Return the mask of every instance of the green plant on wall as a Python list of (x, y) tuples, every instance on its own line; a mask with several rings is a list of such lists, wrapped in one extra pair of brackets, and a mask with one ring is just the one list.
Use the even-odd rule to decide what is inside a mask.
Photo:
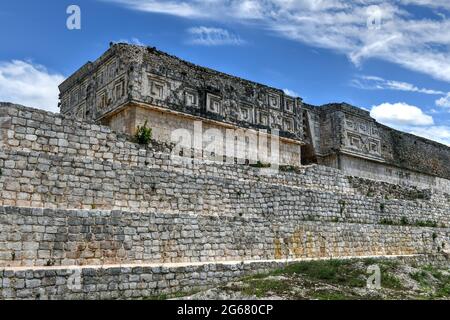
[(142, 127), (140, 126), (137, 127), (137, 132), (136, 130), (135, 138), (136, 142), (142, 145), (148, 145), (150, 142), (152, 138), (152, 129), (147, 127), (148, 120), (147, 122), (146, 120), (144, 124)]

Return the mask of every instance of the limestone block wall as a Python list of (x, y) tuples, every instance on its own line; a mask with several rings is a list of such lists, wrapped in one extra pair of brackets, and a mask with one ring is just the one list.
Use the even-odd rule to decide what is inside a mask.
[(238, 278), (260, 272), (267, 272), (274, 269), (284, 267), (285, 262), (257, 262), (241, 264), (211, 264), (171, 266), (155, 265), (90, 266), (85, 268), (75, 267), (52, 267), (37, 269), (24, 269), (20, 270), (16, 268), (0, 270), (0, 300), (7, 299), (69, 300), (94, 299), (98, 300), (125, 299), (149, 299), (166, 294), (184, 292), (188, 293), (193, 290), (207, 289), (212, 286), (229, 282)]
[(258, 168), (200, 161), (179, 161), (171, 159), (170, 148), (158, 145), (145, 150), (112, 132), (108, 128), (90, 124), (81, 123), (40, 111), (18, 107), (0, 109), (7, 120), (3, 124), (0, 154), (0, 205), (26, 207), (62, 208), (67, 209), (112, 210), (245, 217), (278, 216), (295, 216), (307, 220), (340, 221), (359, 223), (378, 223), (383, 220), (399, 221), (405, 218), (411, 223), (432, 221), (440, 226), (449, 226), (449, 195), (433, 191), (433, 197), (401, 197), (402, 193), (409, 196), (409, 188), (397, 186), (393, 195), (387, 190), (375, 196), (351, 184), (348, 178), (338, 170), (320, 166), (314, 166), (297, 168), (282, 167), (277, 175), (266, 175)]
[[(395, 255), (436, 254), (448, 251), (450, 240), (449, 217), (450, 197), (446, 192), (409, 186), (402, 186), (349, 177), (336, 169), (320, 166), (295, 167), (282, 166), (276, 174), (270, 175), (262, 168), (175, 158), (171, 157), (171, 146), (154, 143), (147, 148), (142, 148), (107, 128), (24, 107), (2, 104), (0, 113), (0, 298), (73, 297), (140, 297), (189, 288), (195, 284), (200, 287), (226, 280), (269, 266), (264, 261), (311, 258)], [(68, 278), (75, 270), (81, 270), (84, 281), (81, 289), (70, 289)], [(146, 264), (185, 263), (184, 267), (164, 269), (143, 269)], [(236, 265), (236, 261), (261, 261), (254, 266)], [(228, 261), (234, 263), (219, 270), (213, 268)]]
[[(363, 223), (376, 223), (384, 219), (399, 221), (405, 217), (411, 222), (420, 221), (433, 221), (440, 225), (449, 226), (449, 199), (444, 195), (436, 195), (428, 200), (420, 196), (416, 199), (389, 199), (385, 194), (374, 198), (367, 194), (358, 194), (356, 189), (351, 192), (346, 192), (350, 187), (345, 177), (321, 175), (320, 171), (321, 167), (313, 167), (300, 173), (285, 173), (272, 177), (258, 176), (258, 169), (252, 168), (234, 172), (222, 171), (219, 165), (198, 164), (185, 167), (181, 165), (171, 168), (171, 160), (154, 158), (160, 165), (130, 166), (101, 161), (92, 161), (87, 158), (67, 158), (56, 156), (48, 157), (30, 153), (4, 151), (0, 158), (3, 163), (3, 173), (0, 179), (1, 195), (0, 204), (14, 206), (77, 209), (115, 209), (127, 211), (174, 213), (189, 213), (203, 215), (255, 217), (260, 216), (299, 216), (306, 220), (316, 219), (345, 221)], [(336, 183), (336, 177), (343, 185)]]
[(386, 181), (392, 184), (401, 185), (414, 185), (423, 188), (431, 188), (445, 192), (450, 193), (450, 180), (414, 171), (383, 163), (379, 163), (359, 158), (349, 156), (341, 155), (340, 160), (341, 169), (345, 174), (353, 176), (364, 177), (369, 179)]
[[(69, 267), (26, 268), (6, 268), (0, 271), (0, 300), (7, 299), (40, 299), (44, 300), (77, 299), (137, 299), (158, 297), (164, 294), (170, 294), (183, 292), (188, 293), (194, 290), (202, 290), (238, 279), (249, 275), (266, 272), (289, 265), (294, 262), (274, 261), (259, 261), (261, 262), (227, 263), (210, 263), (195, 265), (152, 265), (90, 266), (82, 268), (73, 266)], [(448, 261), (441, 255), (394, 257), (418, 265), (431, 265), (448, 266)]]
[(144, 263), (166, 263), (285, 259), (378, 255), (405, 255), (438, 252), (438, 248), (449, 241), (449, 229), (408, 227), (404, 226), (386, 226), (374, 224), (361, 224), (306, 221), (297, 216), (265, 218), (217, 217), (182, 214), (167, 214), (113, 211), (92, 211), (20, 208), (14, 207), (2, 207), (0, 213), (0, 266), (31, 266), (90, 265)]
[[(183, 130), (183, 140), (191, 149), (194, 145), (194, 138), (199, 136), (202, 140), (199, 144), (199, 151), (204, 150), (205, 154), (210, 143), (210, 133), (221, 139), (221, 145), (214, 151), (217, 156), (227, 156), (227, 134), (234, 135), (228, 139), (234, 145), (236, 159), (251, 160), (255, 163), (259, 160), (264, 163), (273, 162), (268, 160), (258, 158), (257, 149), (262, 140), (258, 140), (261, 136), (258, 130), (250, 129), (244, 129), (217, 121), (213, 121), (161, 108), (141, 105), (129, 105), (119, 112), (109, 117), (102, 120), (102, 123), (108, 126), (117, 132), (126, 132), (134, 134), (138, 126), (143, 126), (147, 121), (147, 126), (152, 129), (152, 137), (157, 141), (168, 143), (178, 142), (181, 133), (175, 133), (176, 130)], [(295, 140), (283, 138), (278, 136), (273, 138), (278, 140), (276, 146), (279, 147), (277, 161), (283, 165), (290, 165), (299, 166), (301, 163), (301, 143)], [(264, 134), (269, 155), (270, 155), (272, 143), (272, 136)], [(237, 143), (236, 138), (243, 142)], [(251, 153), (250, 150), (256, 150)]]

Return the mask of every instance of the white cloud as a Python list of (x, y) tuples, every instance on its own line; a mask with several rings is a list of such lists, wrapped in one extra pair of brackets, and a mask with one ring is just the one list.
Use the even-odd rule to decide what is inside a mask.
[(283, 89), (284, 93), (289, 96), (294, 97), (300, 97), (300, 95), (296, 92), (292, 90), (288, 89)]
[(448, 93), (445, 97), (439, 98), (441, 99), (436, 100), (436, 105), (440, 107), (450, 109), (450, 93)]
[[(398, 81), (391, 80), (387, 80), (379, 77), (373, 76), (358, 76), (352, 80), (351, 84), (357, 88), (369, 90), (392, 90), (421, 93), (428, 95), (436, 95), (443, 96), (435, 101), (436, 106), (446, 109), (450, 112), (450, 94), (442, 91), (418, 87), (410, 83)], [(437, 109), (431, 109), (432, 113), (438, 113)]]
[(410, 83), (392, 80), (389, 80), (374, 76), (359, 76), (352, 80), (352, 84), (358, 88), (364, 89), (391, 90), (396, 90), (401, 91), (421, 93), (429, 95), (445, 95), (446, 93), (442, 91), (417, 87), (417, 86)]
[(199, 27), (195, 27), (188, 29), (188, 32), (192, 37), (189, 42), (192, 44), (202, 45), (209, 46), (232, 45), (240, 45), (246, 43), (237, 35), (232, 33), (227, 30), (219, 28), (214, 28), (201, 26)]
[(447, 0), (401, 0), (402, 3), (405, 4), (422, 6), (434, 8), (440, 8), (450, 10), (450, 2)]
[(381, 123), (401, 131), (406, 132), (432, 140), (445, 144), (450, 146), (450, 126), (445, 126), (435, 125), (433, 117), (424, 113), (420, 108), (403, 103), (384, 103), (377, 106), (374, 106), (371, 111), (371, 116)]
[(103, 0), (106, 1), (113, 2), (125, 5), (129, 7), (134, 10), (174, 15), (184, 17), (204, 17), (208, 13), (199, 11), (197, 7), (195, 6), (195, 2), (199, 2), (194, 0), (194, 5), (183, 1), (151, 0)]
[(51, 73), (43, 66), (28, 61), (15, 60), (6, 62), (0, 62), (0, 101), (22, 104), (26, 106), (38, 108), (54, 112), (58, 112), (58, 97), (59, 93), (58, 86), (64, 79), (63, 75)]
[[(389, 2), (382, 0), (357, 0), (353, 1), (341, 0), (266, 0), (262, 1), (250, 0), (134, 0), (103, 0), (122, 4), (132, 9), (148, 12), (169, 14), (189, 18), (198, 18), (229, 23), (245, 23), (266, 30), (273, 31), (284, 37), (316, 47), (332, 49), (348, 56), (350, 60), (356, 64), (362, 63), (367, 59), (379, 59), (400, 65), (411, 70), (427, 74), (437, 79), (450, 82), (450, 32), (450, 20), (441, 14), (434, 19), (427, 17), (418, 17), (417, 12), (408, 11), (411, 4), (427, 7), (434, 10), (450, 10), (450, 3), (446, 0), (394, 0)], [(380, 28), (372, 28), (370, 22), (374, 20), (380, 22)]]
[(426, 114), (419, 108), (415, 106), (409, 105), (405, 103), (384, 103), (377, 106), (374, 106), (371, 111), (371, 116), (381, 123), (392, 126), (426, 126), (433, 125), (434, 121), (432, 117)]

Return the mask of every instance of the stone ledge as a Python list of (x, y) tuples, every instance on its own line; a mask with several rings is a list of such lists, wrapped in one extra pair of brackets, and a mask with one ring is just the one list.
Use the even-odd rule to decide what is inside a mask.
[[(0, 269), (0, 299), (38, 299), (45, 300), (68, 299), (142, 299), (155, 297), (159, 295), (183, 292), (187, 293), (193, 290), (202, 290), (215, 286), (249, 275), (272, 270), (297, 262), (303, 261), (320, 260), (318, 259), (295, 259), (290, 260), (269, 260), (216, 263), (207, 262), (201, 263), (177, 264), (141, 264), (98, 266), (83, 266), (28, 268), (6, 268)], [(378, 259), (406, 259), (420, 263), (438, 263), (443, 261), (443, 256), (411, 255), (402, 256), (369, 256), (357, 257), (357, 259), (373, 258)], [(345, 259), (351, 259), (356, 257), (348, 257)]]

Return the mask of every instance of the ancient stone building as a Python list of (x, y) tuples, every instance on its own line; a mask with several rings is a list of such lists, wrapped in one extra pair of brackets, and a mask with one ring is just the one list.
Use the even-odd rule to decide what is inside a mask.
[[(404, 259), (419, 264), (449, 264), (450, 244), (450, 184), (449, 147), (380, 125), (366, 111), (344, 104), (311, 106), (278, 90), (193, 65), (149, 48), (121, 44), (112, 46), (100, 59), (83, 67), (61, 85), (61, 115), (0, 101), (0, 299), (117, 299), (146, 298), (208, 288), (239, 278), (308, 259), (358, 258), (362, 257)], [(211, 161), (195, 157), (184, 162), (173, 156), (172, 131), (182, 127), (188, 136), (196, 127), (197, 120), (202, 120), (203, 129), (225, 132), (229, 129), (266, 130), (272, 140), (279, 132), (282, 164), (276, 174), (263, 175), (263, 168), (235, 163)], [(144, 148), (120, 132), (132, 134), (147, 119), (156, 139)]]
[[(195, 121), (201, 121), (203, 130), (218, 129), (225, 138), (227, 129), (246, 129), (245, 134), (265, 130), (269, 133), (268, 140), (276, 133), (279, 138), (280, 164), (296, 165), (316, 163), (340, 169), (349, 174), (394, 183), (405, 183), (427, 187), (448, 188), (450, 149), (444, 145), (391, 129), (376, 122), (367, 111), (343, 103), (326, 105), (320, 107), (304, 104), (301, 99), (288, 96), (283, 91), (192, 64), (152, 48), (123, 44), (115, 44), (95, 62), (89, 62), (61, 84), (61, 114), (74, 116), (80, 120), (92, 120), (110, 127), (114, 130), (131, 134), (147, 120), (155, 139), (164, 142), (173, 142), (172, 132), (176, 129), (185, 129), (194, 136)], [(248, 148), (250, 138), (246, 137), (244, 148)]]
[(299, 164), (302, 139), (301, 99), (286, 95), (280, 90), (197, 66), (151, 48), (116, 43), (104, 55), (94, 62), (89, 62), (61, 85), (61, 113), (73, 115), (79, 119), (90, 119), (109, 126), (115, 130), (133, 134), (138, 126), (143, 124), (147, 120), (153, 131), (154, 139), (170, 143), (173, 130), (182, 128), (194, 133), (194, 122), (200, 120), (204, 130), (219, 129), (226, 136), (226, 129), (245, 129), (256, 134), (256, 130), (279, 131), (281, 155), (281, 162), (287, 164)]

